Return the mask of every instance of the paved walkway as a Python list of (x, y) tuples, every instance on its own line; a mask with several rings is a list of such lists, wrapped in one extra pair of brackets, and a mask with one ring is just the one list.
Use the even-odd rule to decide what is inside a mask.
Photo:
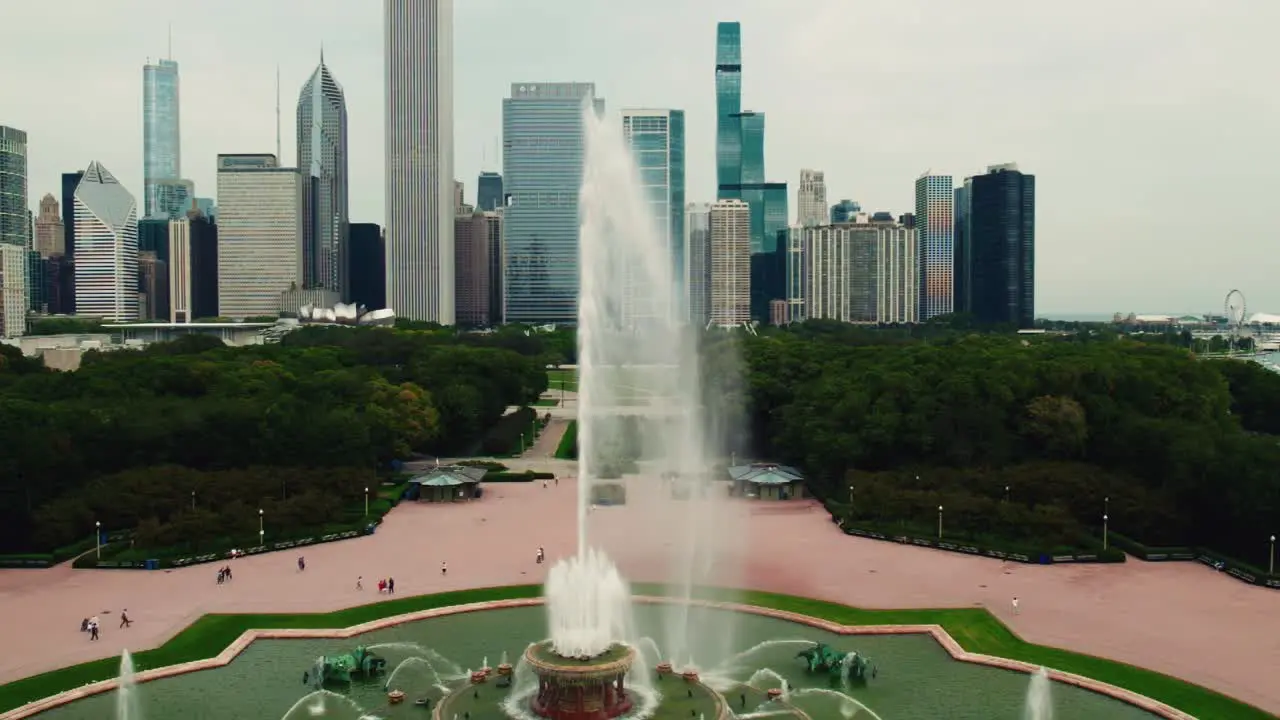
[[(625, 574), (635, 581), (664, 581), (680, 563), (682, 547), (716, 548), (715, 563), (693, 570), (699, 580), (816, 597), (867, 608), (986, 606), (1027, 639), (1144, 666), (1201, 684), (1280, 713), (1280, 686), (1273, 674), (1280, 665), (1280, 593), (1246, 585), (1198, 564), (1129, 562), (1121, 566), (1031, 566), (844, 536), (817, 504), (737, 501), (676, 503), (657, 496), (658, 482), (650, 494), (632, 490), (629, 505), (589, 512), (593, 540), (614, 555)], [(405, 505), (392, 512), (376, 535), (306, 549), (307, 571), (296, 572), (294, 553), (282, 552), (233, 561), (235, 581), (217, 587), (213, 565), (161, 572), (52, 570), (0, 570), (0, 638), (21, 652), (0, 653), (0, 682), (88, 660), (159, 646), (204, 612), (323, 612), (383, 599), (372, 589), (379, 577), (393, 576), (402, 596), (484, 586), (541, 582), (548, 566), (533, 563), (535, 548), (544, 545), (550, 560), (572, 553), (575, 545), (576, 482), (563, 478), (559, 484), (494, 484), (475, 504)], [(101, 615), (102, 640), (91, 643), (78, 629), (82, 617)], [(116, 628), (120, 609), (127, 607), (135, 626), (124, 631)], [(1017, 594), (1022, 614), (1012, 617), (1009, 602)], [(355, 591), (356, 575), (364, 575), (365, 590)], [(447, 577), (439, 572), (443, 561), (450, 565)]]

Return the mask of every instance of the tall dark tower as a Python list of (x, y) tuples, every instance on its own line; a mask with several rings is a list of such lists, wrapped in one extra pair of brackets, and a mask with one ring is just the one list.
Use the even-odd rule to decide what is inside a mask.
[(1035, 268), (1035, 176), (1020, 172), (1015, 164), (989, 166), (987, 174), (973, 177), (966, 184), (968, 191), (968, 222), (964, 233), (967, 249), (966, 257), (970, 311), (978, 322), (1011, 324), (1019, 328), (1029, 328), (1034, 326)]

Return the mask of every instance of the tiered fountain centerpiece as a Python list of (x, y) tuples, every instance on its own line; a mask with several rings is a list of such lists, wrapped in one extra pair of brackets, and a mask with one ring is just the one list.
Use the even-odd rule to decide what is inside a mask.
[(629, 712), (634, 704), (625, 687), (625, 678), (635, 658), (635, 652), (630, 646), (619, 643), (612, 644), (604, 652), (594, 656), (565, 657), (557, 653), (551, 640), (529, 646), (523, 657), (538, 678), (538, 689), (531, 702), (531, 708), (538, 716), (552, 720), (609, 720), (620, 717)]

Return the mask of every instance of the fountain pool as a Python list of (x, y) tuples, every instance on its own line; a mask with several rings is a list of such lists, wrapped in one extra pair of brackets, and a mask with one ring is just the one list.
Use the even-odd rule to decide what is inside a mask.
[[(540, 606), (460, 614), (402, 625), (347, 640), (263, 640), (254, 643), (228, 666), (136, 685), (130, 694), (137, 712), (150, 720), (189, 718), (204, 720), (301, 720), (307, 718), (354, 720), (365, 716), (389, 719), (432, 717), (412, 701), (420, 697), (442, 698), (445, 690), (465, 684), (468, 671), (499, 662), (504, 653), (514, 662), (529, 644), (546, 638), (546, 610)], [(700, 661), (702, 680), (720, 690), (738, 717), (762, 711), (765, 691), (785, 681), (793, 687), (792, 701), (815, 720), (842, 719), (840, 698), (801, 692), (810, 687), (831, 688), (827, 677), (809, 675), (795, 655), (806, 643), (819, 642), (871, 656), (880, 668), (879, 676), (866, 686), (844, 690), (884, 720), (987, 720), (1033, 718), (1023, 714), (1031, 676), (955, 661), (928, 636), (840, 636), (776, 619), (734, 612), (740, 646), (733, 654)], [(318, 656), (343, 651), (361, 643), (388, 659), (391, 672), (403, 665), (395, 680), (410, 700), (389, 707), (383, 678), (317, 694), (302, 684), (302, 673)], [(1152, 716), (1132, 706), (1074, 687), (1052, 684), (1053, 720), (1149, 720)], [(40, 720), (98, 720), (115, 717), (116, 696), (106, 692), (39, 715)], [(637, 604), (632, 611), (636, 632), (645, 638), (658, 634), (666, 621), (663, 606)], [(471, 712), (471, 720), (510, 720), (494, 701)], [(652, 680), (653, 687), (677, 701), (686, 689), (678, 680)], [(758, 688), (743, 709), (740, 694), (728, 688), (755, 675)], [(478, 689), (491, 701), (500, 693), (492, 680)], [(648, 641), (637, 643), (637, 652), (648, 660), (652, 645)], [(855, 720), (875, 720), (871, 714), (854, 714)], [(705, 609), (708, 616), (730, 611)]]

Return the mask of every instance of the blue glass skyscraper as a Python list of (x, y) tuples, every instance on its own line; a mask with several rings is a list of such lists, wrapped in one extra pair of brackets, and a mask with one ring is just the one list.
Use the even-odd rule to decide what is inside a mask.
[(724, 187), (742, 183), (741, 164), (742, 139), (739, 116), (741, 112), (741, 30), (738, 22), (720, 22), (717, 28), (715, 80), (717, 117), (717, 136), (716, 153), (718, 198), (726, 199)]
[(604, 100), (596, 98), (593, 83), (518, 83), (511, 85), (511, 97), (503, 100), (503, 189), (508, 201), (504, 214), (505, 303), (504, 320), (509, 323), (577, 323), (579, 236), (579, 196), (585, 152), (584, 113), (588, 106), (603, 114)]
[(502, 175), (496, 172), (482, 171), (478, 178), (477, 190), (476, 209), (482, 211), (495, 211), (505, 205)]
[(624, 135), (636, 161), (642, 187), (653, 210), (655, 231), (661, 233), (671, 253), (673, 275), (680, 297), (677, 305), (682, 313), (687, 304), (684, 300), (688, 280), (686, 273), (686, 247), (684, 221), (685, 193), (685, 124), (683, 110), (653, 109), (629, 109), (622, 112)]
[(144, 216), (169, 216), (170, 212), (162, 207), (158, 185), (161, 181), (181, 179), (179, 88), (179, 76), (178, 65), (174, 60), (162, 59), (158, 63), (145, 65), (143, 76), (143, 130)]

